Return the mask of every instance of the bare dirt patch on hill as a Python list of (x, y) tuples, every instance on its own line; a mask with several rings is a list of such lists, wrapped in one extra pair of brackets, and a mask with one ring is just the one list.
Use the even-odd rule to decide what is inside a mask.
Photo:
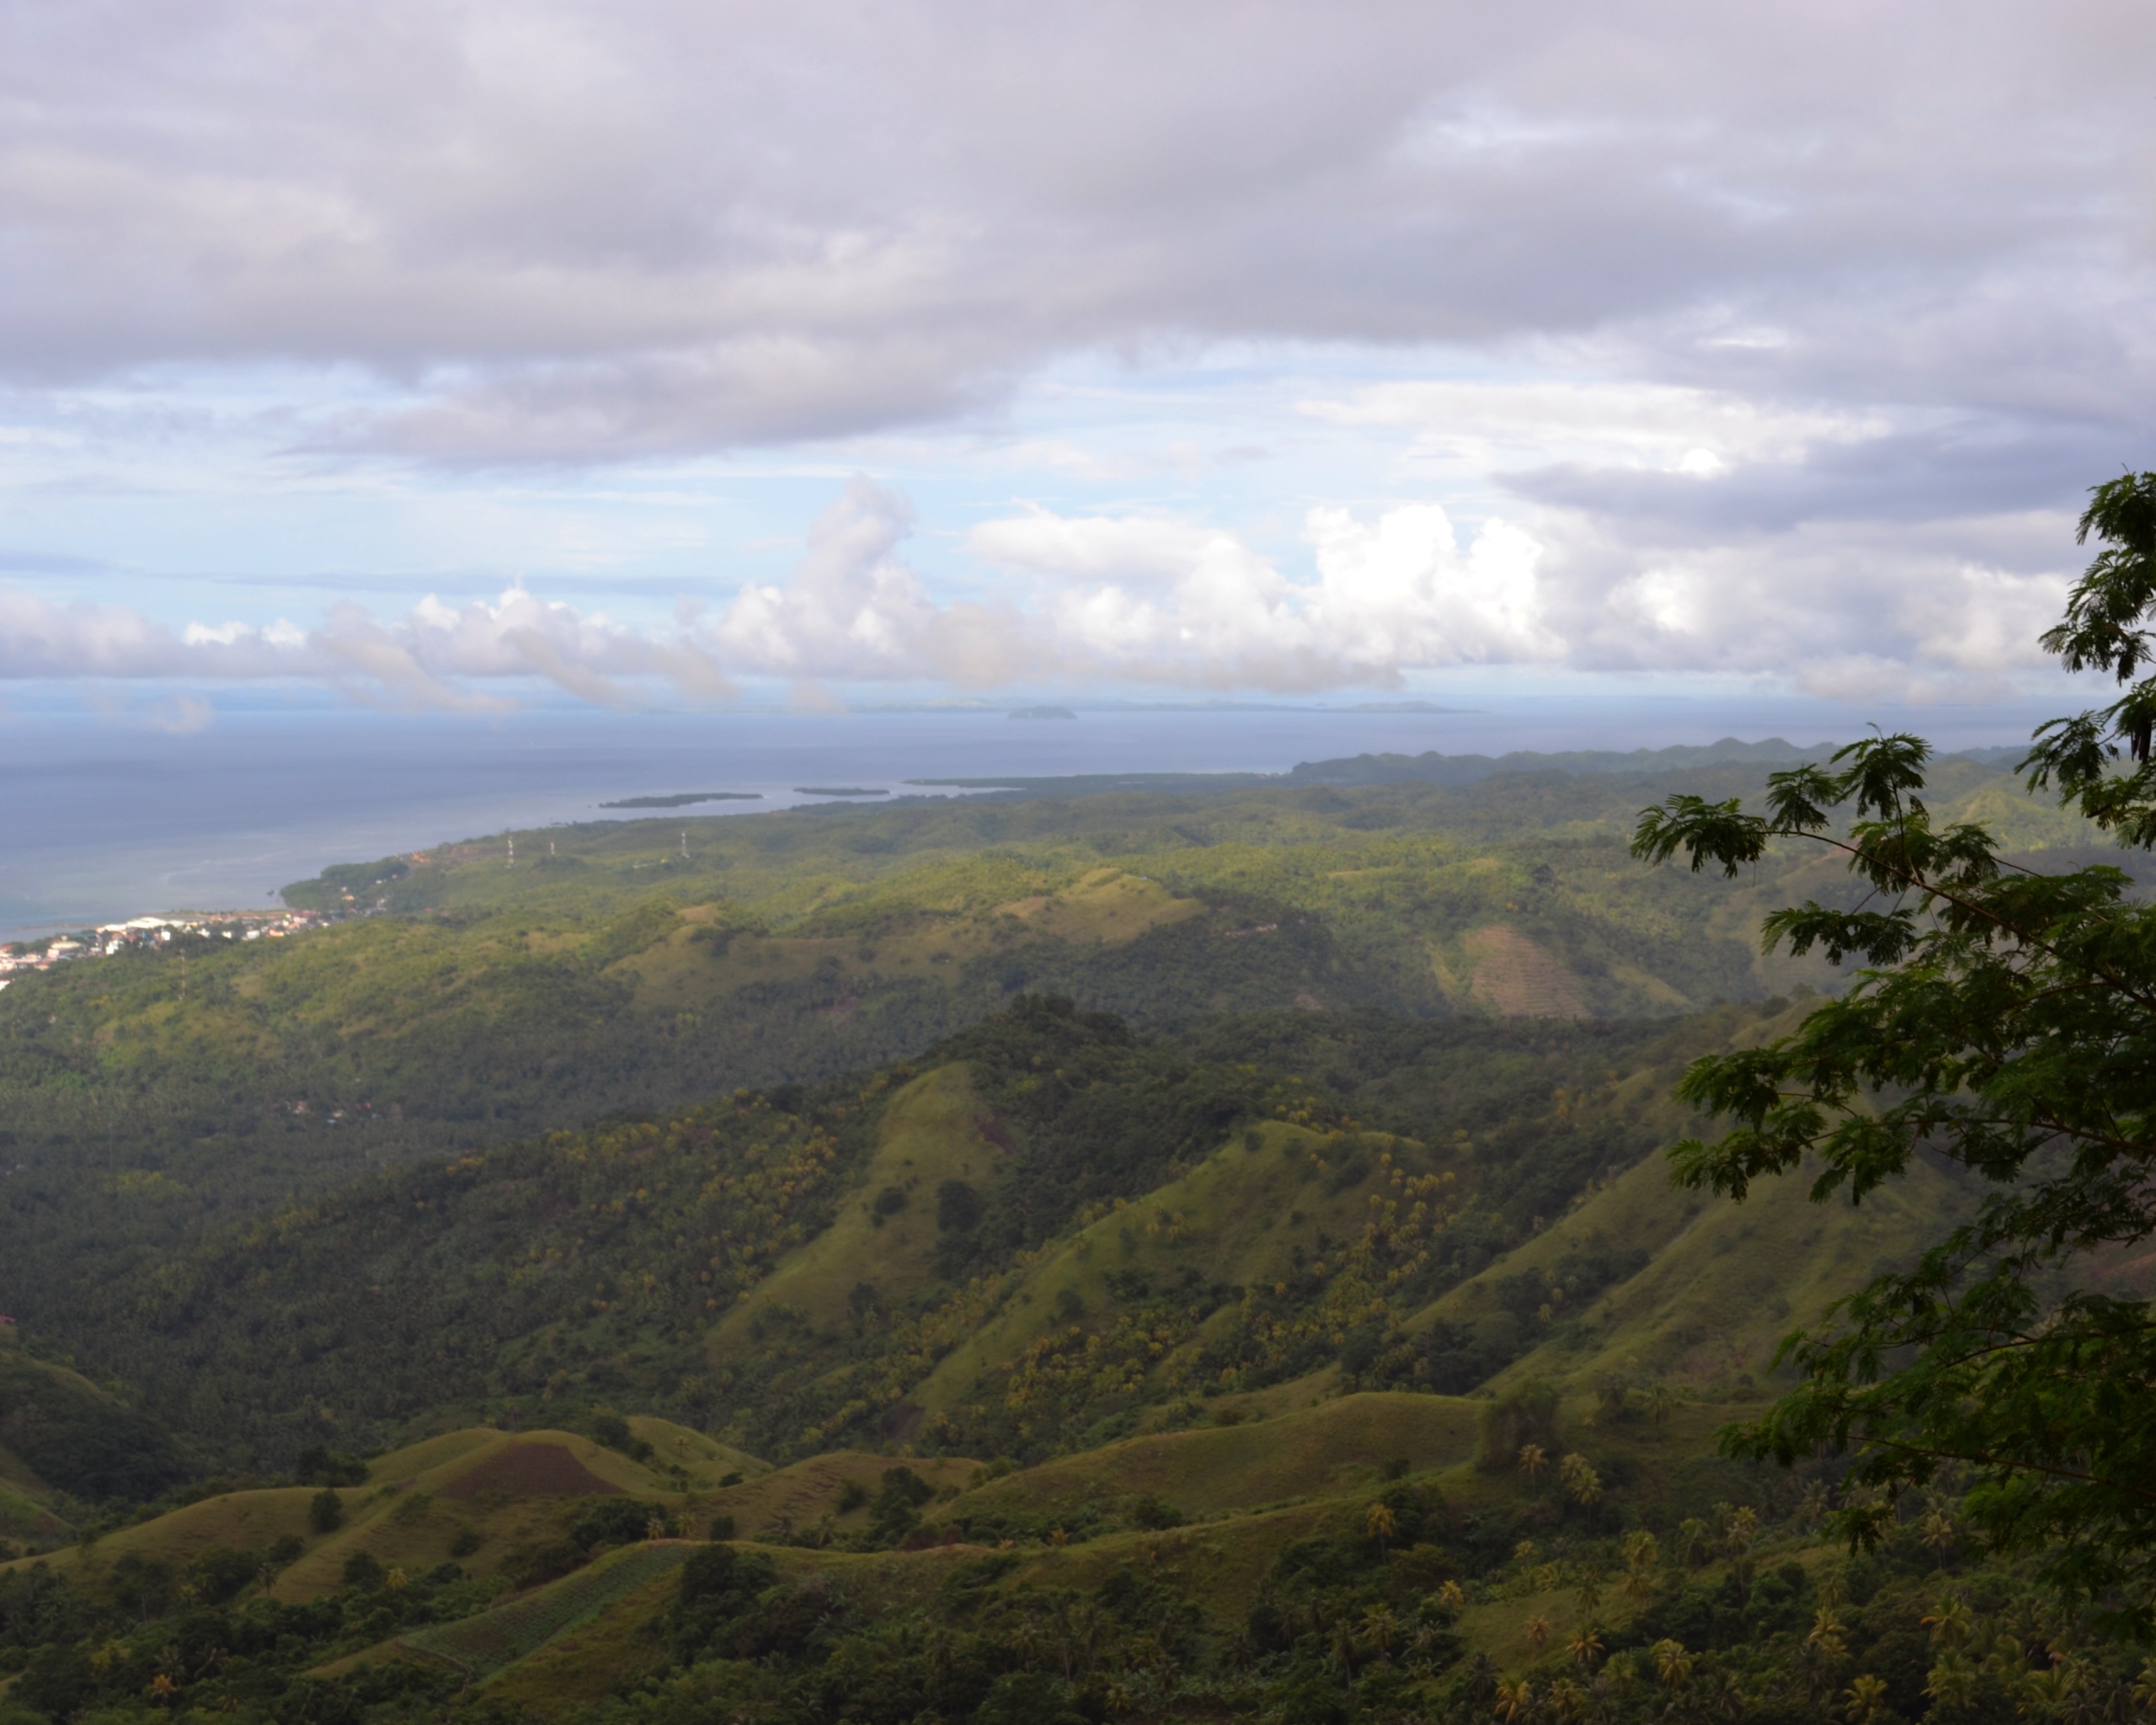
[(436, 1495), (450, 1499), (468, 1499), (491, 1490), (519, 1496), (549, 1496), (565, 1497), (627, 1495), (623, 1488), (593, 1473), (568, 1449), (558, 1445), (535, 1443), (514, 1445), (443, 1487)]
[(1474, 968), (1470, 994), (1475, 1001), (1507, 1017), (1577, 1017), (1589, 1016), (1579, 979), (1556, 958), (1518, 930), (1503, 925), (1492, 925), (1470, 932), (1462, 943)]

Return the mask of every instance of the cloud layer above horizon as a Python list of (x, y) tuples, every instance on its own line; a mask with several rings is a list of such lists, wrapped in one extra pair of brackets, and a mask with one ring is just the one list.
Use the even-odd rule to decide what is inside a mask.
[(1386, 687), (1457, 665), (1761, 679), (1838, 699), (1983, 698), (2029, 678), (2075, 561), (2070, 526), (2083, 487), (2149, 457), (2155, 124), (2142, 86), (2156, 18), (2125, 3), (1725, 8), (1700, 3), (1021, 8), (992, 4), (221, 4), (12, 10), (0, 31), (0, 678), (314, 679), (375, 702), (480, 709), (533, 682), (606, 703), (730, 699), (744, 682), (1273, 690)]

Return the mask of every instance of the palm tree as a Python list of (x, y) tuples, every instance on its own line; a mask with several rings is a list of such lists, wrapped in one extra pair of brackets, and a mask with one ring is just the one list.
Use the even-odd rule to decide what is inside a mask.
[(1397, 1523), (1393, 1510), (1382, 1502), (1374, 1502), (1369, 1505), (1366, 1517), (1366, 1526), (1369, 1535), (1377, 1541), (1381, 1557), (1385, 1554), (1388, 1541), (1396, 1531)]
[(1568, 1650), (1574, 1662), (1584, 1669), (1591, 1669), (1604, 1652), (1604, 1642), (1597, 1632), (1591, 1626), (1582, 1626), (1574, 1636), (1568, 1645)]
[(1398, 1639), (1400, 1623), (1389, 1606), (1376, 1604), (1364, 1610), (1359, 1631), (1359, 1637), (1364, 1644), (1382, 1657), (1389, 1655)]
[(1480, 1703), (1490, 1703), (1497, 1693), (1500, 1673), (1494, 1661), (1486, 1651), (1478, 1650), (1467, 1659), (1461, 1668), (1465, 1686), (1470, 1698)]
[(1508, 1722), (1514, 1721), (1532, 1712), (1534, 1699), (1533, 1690), (1528, 1680), (1522, 1678), (1510, 1684), (1500, 1682), (1497, 1688), (1493, 1712), (1500, 1717)]
[(1566, 1492), (1583, 1507), (1591, 1507), (1599, 1501), (1603, 1493), (1602, 1483), (1596, 1471), (1583, 1455), (1569, 1454), (1560, 1462), (1560, 1477)]
[(1958, 1650), (1950, 1648), (1942, 1652), (1929, 1670), (1924, 1693), (1932, 1698), (1940, 1712), (1951, 1713), (1965, 1710), (1974, 1702), (1980, 1674), (1972, 1663)]
[(1627, 1573), (1622, 1584), (1625, 1593), (1637, 1604), (1642, 1603), (1654, 1592), (1656, 1571), (1662, 1562), (1659, 1542), (1652, 1533), (1638, 1530), (1628, 1537), (1624, 1546)]
[(1837, 1660), (1845, 1657), (1847, 1649), (1844, 1626), (1833, 1606), (1822, 1604), (1816, 1611), (1812, 1626), (1806, 1639), (1806, 1645), (1816, 1648), (1826, 1659)]
[(1742, 1721), (1750, 1711), (1750, 1699), (1742, 1681), (1733, 1672), (1724, 1670), (1716, 1674), (1715, 1680), (1704, 1701), (1704, 1709), (1711, 1715), (1732, 1722)]
[(1518, 1460), (1520, 1469), (1528, 1475), (1531, 1487), (1539, 1493), (1540, 1481), (1548, 1465), (1549, 1456), (1542, 1446), (1529, 1442), (1519, 1450)]
[(1796, 1648), (1791, 1657), (1792, 1669), (1806, 1696), (1816, 1704), (1832, 1690), (1834, 1669), (1839, 1659), (1828, 1654), (1819, 1643), (1809, 1638)]
[(1354, 1627), (1351, 1621), (1343, 1615), (1336, 1622), (1330, 1637), (1330, 1649), (1332, 1658), (1343, 1672), (1350, 1691), (1353, 1690), (1356, 1680), (1355, 1658), (1358, 1651)]
[(1855, 1678), (1846, 1692), (1845, 1715), (1853, 1725), (1874, 1725), (1892, 1717), (1886, 1699), (1887, 1686), (1884, 1680), (1874, 1674), (1864, 1674)]
[(1551, 1632), (1551, 1626), (1547, 1619), (1539, 1615), (1528, 1620), (1524, 1626), (1524, 1633), (1537, 1658), (1541, 1655)]
[(1741, 1603), (1748, 1601), (1751, 1575), (1751, 1551), (1760, 1528), (1758, 1513), (1748, 1505), (1737, 1509), (1727, 1518), (1722, 1541), (1732, 1559), (1732, 1572), (1737, 1581)]
[(1673, 1691), (1684, 1690), (1690, 1681), (1694, 1664), (1693, 1657), (1678, 1641), (1664, 1637), (1649, 1649), (1659, 1683)]
[(1956, 1536), (1955, 1525), (1951, 1517), (1943, 1511), (1935, 1511), (1924, 1519), (1919, 1527), (1919, 1539), (1934, 1554), (1935, 1568), (1943, 1569), (1946, 1554), (1953, 1546)]
[(1957, 1594), (1949, 1594), (1943, 1595), (1931, 1612), (1921, 1620), (1935, 1647), (1951, 1649), (1964, 1646), (1974, 1626), (1967, 1603)]
[[(1081, 1674), (1090, 1669), (1096, 1658), (1098, 1644), (1108, 1625), (1105, 1616), (1091, 1601), (1081, 1599), (1070, 1607), (1062, 1621), (1077, 1673)], [(1067, 1681), (1071, 1674), (1066, 1670)]]

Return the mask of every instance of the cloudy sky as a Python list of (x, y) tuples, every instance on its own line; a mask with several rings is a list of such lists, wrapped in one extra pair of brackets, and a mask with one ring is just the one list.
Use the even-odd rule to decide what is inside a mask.
[(1983, 702), (2044, 686), (2032, 638), (2058, 611), (2085, 486), (2151, 464), (2156, 13), (2130, 4), (1433, 3), (697, 3), (456, 0), (6, 0), (0, 24), (0, 674), (21, 687), (316, 688), (364, 702), (482, 711), (540, 694), (619, 705), (1038, 693), (1438, 697), (1470, 676), (1770, 690), (1854, 702)]

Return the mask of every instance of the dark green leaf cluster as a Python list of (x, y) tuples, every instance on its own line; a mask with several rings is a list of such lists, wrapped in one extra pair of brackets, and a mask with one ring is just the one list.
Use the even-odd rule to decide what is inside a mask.
[[(1919, 739), (1896, 734), (1852, 745), (1832, 763), (1774, 774), (1764, 813), (1682, 795), (1642, 814), (1634, 846), (1641, 857), (1737, 871), (1793, 839), (1836, 849), (1867, 893), (1852, 909), (1806, 903), (1767, 918), (1765, 941), (1860, 964), (1851, 986), (1776, 1043), (1697, 1062), (1678, 1087), (1682, 1098), (1735, 1123), (1724, 1137), (1673, 1151), (1679, 1180), (1742, 1199), (1755, 1179), (1804, 1169), (1815, 1199), (1861, 1200), (1923, 1156), (1956, 1172), (1982, 1199), (1974, 1215), (1906, 1271), (1881, 1277), (1842, 1303), (1829, 1327), (1785, 1344), (1803, 1385), (1736, 1443), (1789, 1461), (1824, 1447), (1859, 1449), (1862, 1477), (1885, 1493), (1852, 1506), (1844, 1524), (1857, 1538), (1878, 1537), (1897, 1490), (1924, 1482), (1947, 1462), (1977, 1470), (1970, 1513), (2001, 1548), (2041, 1550), (2052, 1579), (2146, 1614), (2156, 1594), (2156, 1311), (2106, 1271), (2156, 1231), (2156, 916), (2118, 867), (2091, 866), (2051, 874), (2006, 865), (1983, 827), (1934, 822), (1923, 798), (1929, 752)], [(2101, 486), (2082, 527), (2106, 543), (2047, 644), (2069, 664), (2132, 676), (2145, 665), (2156, 553), (2156, 474)], [(2027, 764), (2034, 783), (2057, 781), (2068, 800), (2133, 844), (2153, 841), (2146, 715), (2156, 697), (2144, 683), (2106, 711), (2051, 727)], [(2121, 738), (2133, 766), (2111, 772)]]

